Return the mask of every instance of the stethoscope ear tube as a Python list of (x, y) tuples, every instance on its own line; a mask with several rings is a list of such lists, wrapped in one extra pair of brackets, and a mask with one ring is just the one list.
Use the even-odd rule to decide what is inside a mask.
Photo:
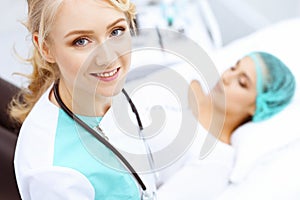
[[(115, 154), (121, 161), (134, 177), (139, 184), (143, 191), (146, 191), (146, 187), (145, 185), (139, 176), (131, 165), (121, 153), (112, 145), (105, 139), (94, 130), (85, 123), (80, 119), (65, 105), (60, 97), (58, 86), (59, 79), (54, 84), (53, 89), (54, 95), (56, 100), (59, 105), (68, 116), (74, 120), (87, 131), (94, 136), (97, 140), (103, 144)], [(131, 100), (129, 101), (128, 96), (126, 92), (125, 93), (123, 92), (125, 95), (131, 106), (132, 103)], [(124, 89), (121, 91), (125, 91)], [(141, 123), (139, 123), (140, 127)]]

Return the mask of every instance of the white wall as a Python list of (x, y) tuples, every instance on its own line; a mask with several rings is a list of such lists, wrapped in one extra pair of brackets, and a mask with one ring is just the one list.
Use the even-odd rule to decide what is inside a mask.
[(2, 7), (0, 15), (0, 35), (1, 41), (0, 50), (1, 54), (0, 65), (0, 77), (3, 78), (20, 86), (24, 83), (25, 79), (17, 75), (13, 75), (14, 72), (28, 73), (31, 71), (31, 67), (25, 64), (17, 58), (16, 54), (14, 53), (14, 49), (16, 50), (18, 55), (24, 58), (28, 56), (30, 45), (30, 37), (28, 37), (28, 33), (26, 28), (20, 22), (25, 20), (27, 9), (26, 4), (26, 0), (2, 0), (1, 5)]
[(243, 0), (245, 1), (250, 5), (257, 9), (257, 10), (268, 18), (272, 21), (279, 21), (283, 19), (294, 17), (299, 17), (300, 15), (300, 1), (298, 0)]
[(246, 35), (266, 26), (288, 18), (300, 17), (300, 0), (207, 0), (211, 6), (212, 9), (218, 21), (221, 31), (223, 40), (223, 44), (227, 44), (233, 40)]
[[(246, 35), (258, 29), (281, 20), (293, 17), (300, 17), (300, 0), (207, 0), (211, 6), (218, 21), (222, 34), (223, 44), (227, 44), (232, 41), (238, 38)], [(2, 0), (1, 3), (2, 9), (0, 13), (0, 35), (1, 41), (0, 50), (1, 54), (0, 65), (0, 77), (8, 80), (18, 85), (27, 84), (21, 77), (12, 75), (15, 72), (29, 73), (31, 71), (31, 67), (22, 63), (14, 56), (13, 46), (22, 57), (27, 57), (31, 45), (30, 38), (26, 29), (20, 22), (19, 20), (25, 20), (27, 10), (26, 5), (26, 0)], [(134, 0), (136, 3), (145, 5), (150, 1), (156, 3), (163, 0)], [(190, 27), (189, 30), (201, 39), (205, 38), (193, 30), (193, 27)], [(203, 0), (186, 0), (193, 4)], [(194, 26), (198, 26), (193, 19), (189, 26)]]

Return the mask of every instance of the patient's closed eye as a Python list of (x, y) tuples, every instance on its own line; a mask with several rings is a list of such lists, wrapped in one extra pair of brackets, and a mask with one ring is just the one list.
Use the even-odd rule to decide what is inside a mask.
[(249, 81), (249, 77), (244, 73), (241, 73), (243, 74), (239, 75), (238, 81), (240, 86), (244, 88), (249, 88), (249, 83), (250, 85)]
[(230, 67), (231, 72), (232, 71), (235, 71), (236, 70), (236, 66), (234, 66)]
[(247, 84), (245, 79), (244, 78), (240, 78), (239, 81), (239, 85), (244, 88), (247, 88)]

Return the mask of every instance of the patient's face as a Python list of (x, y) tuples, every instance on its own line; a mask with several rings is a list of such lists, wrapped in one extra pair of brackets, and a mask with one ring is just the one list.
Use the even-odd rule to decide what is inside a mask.
[(239, 117), (243, 120), (249, 117), (254, 115), (255, 111), (256, 95), (256, 71), (254, 63), (250, 57), (245, 57), (238, 61), (234, 66), (229, 68), (223, 73), (221, 78), (214, 88), (212, 92), (213, 92), (215, 96), (214, 101), (215, 106), (221, 105), (221, 102), (218, 102), (219, 99), (223, 99), (217, 97), (225, 94), (226, 106), (226, 115), (233, 115)]

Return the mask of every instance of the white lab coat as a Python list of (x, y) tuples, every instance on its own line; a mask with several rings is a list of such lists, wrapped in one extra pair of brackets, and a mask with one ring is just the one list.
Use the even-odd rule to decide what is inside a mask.
[[(53, 163), (55, 145), (56, 131), (58, 124), (59, 109), (48, 100), (50, 87), (36, 104), (23, 124), (18, 140), (15, 157), (15, 166), (16, 176), (22, 199), (94, 199), (95, 195), (95, 191), (90, 181), (82, 174), (78, 171), (67, 167), (54, 166)], [(172, 142), (177, 136), (181, 113), (176, 107), (172, 107), (168, 100), (168, 106), (166, 107), (166, 118), (163, 131), (159, 132), (161, 137), (154, 137), (154, 139), (149, 139), (149, 144), (154, 155), (154, 159), (159, 166), (156, 165), (157, 169), (157, 179), (154, 178), (153, 173), (149, 173), (149, 166), (143, 141), (133, 137), (138, 135), (137, 128), (129, 133), (133, 135), (126, 135), (115, 119), (116, 115), (120, 116), (122, 112), (127, 113), (124, 107), (121, 109), (114, 109), (114, 104), (101, 120), (100, 127), (109, 139), (112, 144), (117, 147), (133, 166), (142, 178), (148, 188), (154, 189), (155, 185), (162, 185), (166, 180), (186, 163), (194, 159), (197, 155), (201, 148), (201, 141), (203, 141), (204, 134), (198, 134), (195, 132), (190, 135), (188, 146), (175, 146), (175, 148), (182, 148), (178, 155), (172, 158), (173, 155), (163, 156), (164, 147), (169, 144), (172, 146)], [(145, 127), (147, 127), (147, 120), (142, 116), (147, 116), (141, 110), (140, 114)], [(133, 122), (136, 122), (127, 102), (129, 118), (133, 117)], [(181, 133), (185, 135), (188, 136), (188, 133)]]
[[(150, 92), (146, 90), (147, 94), (131, 95), (132, 99), (138, 110), (145, 129), (153, 123), (155, 123), (155, 119), (150, 119), (156, 116), (155, 114), (151, 113), (151, 110), (155, 112), (155, 105), (159, 105), (164, 110), (165, 114), (164, 122), (162, 127), (154, 136), (147, 139), (147, 142), (153, 154), (155, 165), (156, 180), (150, 171), (148, 159), (146, 156), (145, 146), (143, 142), (133, 137), (128, 137), (124, 132), (116, 120), (116, 115), (121, 115), (121, 113), (116, 110), (112, 107), (101, 121), (100, 126), (105, 133), (109, 133), (109, 141), (123, 152), (125, 152), (124, 156), (128, 159), (133, 166), (141, 175), (144, 180), (151, 180), (151, 182), (155, 181), (155, 187), (160, 187), (181, 168), (188, 163), (195, 161), (199, 158), (199, 154), (208, 136), (207, 131), (197, 122), (192, 113), (187, 107), (180, 107), (173, 97), (168, 94), (156, 90), (155, 86), (151, 86)], [(190, 132), (180, 132), (179, 130), (182, 126), (183, 116), (188, 118), (189, 123), (195, 126)], [(133, 123), (136, 124), (135, 116), (132, 112), (127, 102), (129, 117)], [(135, 159), (130, 153), (143, 155), (144, 160)], [(146, 97), (148, 95), (153, 96), (158, 93), (161, 94), (152, 99)], [(179, 137), (183, 138), (179, 142), (175, 144), (174, 141)], [(166, 148), (170, 148), (169, 154), (164, 153)], [(187, 114), (184, 116), (182, 115), (184, 109)], [(137, 135), (137, 129), (132, 132)], [(120, 98), (124, 98), (122, 94)]]

